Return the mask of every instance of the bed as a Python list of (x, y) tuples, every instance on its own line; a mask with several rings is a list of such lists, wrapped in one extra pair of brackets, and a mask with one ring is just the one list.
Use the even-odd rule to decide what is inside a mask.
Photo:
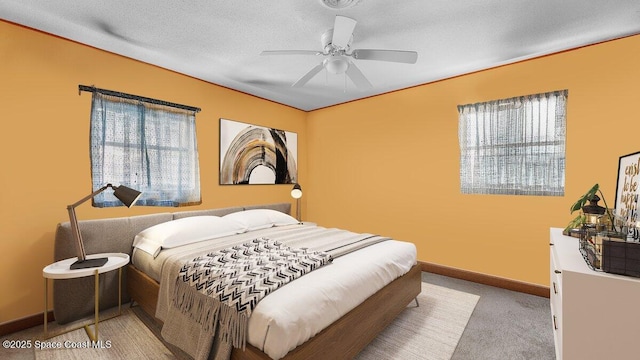
[[(291, 359), (352, 358), (395, 318), (420, 292), (421, 272), (415, 264), (415, 248), (411, 243), (407, 249), (413, 247), (413, 254), (400, 255), (402, 265), (393, 270), (378, 269), (373, 281), (366, 280), (369, 272), (355, 260), (355, 254), (367, 254), (363, 256), (371, 259), (392, 253), (390, 244), (396, 240), (383, 241), (359, 250), (335, 258), (332, 264), (316, 270), (277, 290), (261, 301), (250, 319), (248, 343), (245, 348), (234, 348), (231, 353), (231, 359), (267, 359), (276, 358)], [(162, 292), (162, 265), (148, 260), (157, 258), (136, 248), (132, 253), (133, 239), (143, 230), (168, 221), (203, 215), (221, 216), (256, 209), (273, 209), (288, 215), (290, 211), (290, 203), (273, 204), (168, 213), (112, 219), (80, 221), (80, 226), (88, 253), (101, 252), (124, 252), (132, 255), (132, 262), (126, 270), (126, 289), (123, 301), (131, 300), (160, 322), (164, 321), (161, 309), (165, 307)], [(351, 279), (335, 275), (344, 271), (340, 267), (355, 269), (359, 283), (374, 283), (374, 290), (368, 289), (371, 294), (351, 296), (343, 302), (354, 302), (341, 309), (337, 309), (338, 317), (305, 335), (284, 344), (268, 345), (267, 337), (271, 330), (272, 338), (289, 338), (289, 336), (275, 336), (280, 330), (267, 315), (260, 315), (259, 308), (264, 303), (269, 303), (273, 306), (285, 304), (286, 308), (295, 307), (300, 293), (296, 287), (316, 286), (326, 274), (333, 279), (344, 278), (346, 282), (337, 286), (342, 287), (354, 286)], [(54, 315), (59, 322), (66, 322), (92, 313), (92, 282), (85, 279), (75, 279), (71, 281), (55, 281), (54, 286)], [(254, 233), (234, 234), (231, 238), (239, 237), (243, 240), (263, 236), (280, 238), (283, 232), (290, 237), (298, 232), (315, 233), (340, 230), (320, 228), (313, 224), (288, 224), (281, 226), (258, 230)], [(60, 224), (56, 232), (55, 259), (73, 256), (68, 224)], [(101, 283), (102, 307), (107, 308), (117, 303), (117, 299), (107, 295), (118, 292), (112, 288), (118, 284), (113, 274), (106, 274)], [(168, 249), (157, 256), (161, 263), (172, 257), (180, 258), (189, 257), (190, 252), (183, 252), (185, 247)], [(250, 323), (261, 324), (264, 335), (251, 336), (251, 328), (261, 328)]]

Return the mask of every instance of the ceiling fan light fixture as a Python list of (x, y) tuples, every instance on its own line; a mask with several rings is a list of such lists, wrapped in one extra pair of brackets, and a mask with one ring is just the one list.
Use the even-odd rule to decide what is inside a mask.
[(320, 1), (324, 6), (329, 8), (332, 9), (342, 9), (350, 7), (354, 5), (360, 1), (361, 0), (320, 0)]
[(325, 60), (326, 62), (325, 66), (328, 71), (333, 74), (339, 75), (345, 73), (349, 66), (348, 59), (344, 56), (335, 56)]

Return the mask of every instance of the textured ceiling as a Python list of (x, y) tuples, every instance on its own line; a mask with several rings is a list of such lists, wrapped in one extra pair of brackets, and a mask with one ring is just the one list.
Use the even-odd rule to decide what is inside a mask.
[[(225, 1), (203, 0), (56, 0), (1, 0), (0, 18), (15, 23), (168, 69), (223, 86), (304, 110), (312, 110), (560, 51), (640, 33), (640, 0), (481, 0), (407, 0), (401, 1), (361, 0), (342, 10), (329, 9), (319, 0), (243, 0)], [(358, 89), (346, 76), (320, 72), (303, 87), (295, 88), (290, 86), (323, 60), (322, 56), (297, 55), (279, 56), (260, 56), (263, 50), (322, 50), (321, 35), (332, 27), (336, 14), (356, 19), (352, 48), (411, 50), (419, 53), (416, 64), (360, 60), (353, 61), (374, 87), (366, 90)]]

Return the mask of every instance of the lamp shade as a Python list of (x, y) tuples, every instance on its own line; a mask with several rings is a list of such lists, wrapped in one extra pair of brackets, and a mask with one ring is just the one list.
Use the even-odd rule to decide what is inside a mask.
[(125, 206), (129, 207), (133, 206), (138, 199), (142, 193), (134, 189), (132, 189), (123, 185), (118, 186), (114, 188), (114, 196), (120, 200)]
[(291, 196), (296, 199), (298, 199), (302, 197), (302, 190), (300, 185), (296, 183), (291, 191)]

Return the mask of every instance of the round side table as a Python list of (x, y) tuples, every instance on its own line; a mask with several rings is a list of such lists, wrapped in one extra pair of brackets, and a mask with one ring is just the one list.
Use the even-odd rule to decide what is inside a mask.
[[(71, 264), (77, 260), (77, 257), (62, 260), (49, 265), (43, 268), (44, 286), (45, 293), (44, 298), (44, 335), (46, 339), (60, 334), (49, 336), (47, 327), (48, 319), (48, 279), (68, 279), (85, 277), (94, 275), (95, 283), (94, 326), (95, 332), (92, 332), (88, 325), (80, 326), (84, 327), (91, 341), (98, 341), (99, 307), (99, 274), (115, 270), (119, 270), (118, 281), (118, 313), (111, 317), (103, 319), (103, 321), (121, 315), (121, 302), (122, 290), (121, 286), (122, 280), (122, 268), (129, 263), (129, 255), (122, 253), (103, 253), (87, 255), (87, 259), (104, 258), (108, 259), (104, 265), (98, 267), (79, 269), (70, 269)], [(80, 327), (65, 331), (68, 332), (80, 328)]]

